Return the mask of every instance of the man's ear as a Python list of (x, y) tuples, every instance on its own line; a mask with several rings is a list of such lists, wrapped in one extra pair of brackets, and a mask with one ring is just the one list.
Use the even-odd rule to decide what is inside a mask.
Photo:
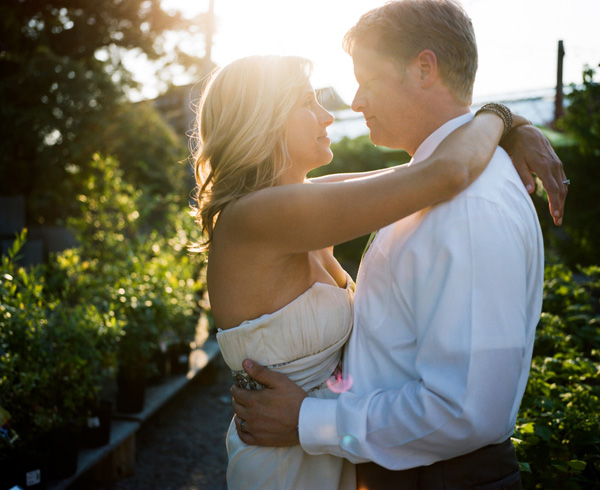
[(438, 78), (438, 74), (439, 70), (437, 62), (437, 58), (434, 52), (430, 50), (423, 50), (418, 55), (416, 59), (418, 67), (420, 71), (420, 83), (422, 88), (430, 88)]

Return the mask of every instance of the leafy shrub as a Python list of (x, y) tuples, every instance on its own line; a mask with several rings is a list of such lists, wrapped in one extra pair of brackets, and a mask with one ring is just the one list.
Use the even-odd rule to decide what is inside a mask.
[[(92, 164), (92, 175), (85, 184), (86, 193), (79, 197), (82, 207), (81, 218), (72, 218), (69, 222), (81, 245), (77, 251), (71, 251), (58, 257), (51, 274), (55, 293), (73, 304), (95, 304), (102, 313), (115, 315), (124, 325), (119, 345), (120, 365), (133, 373), (143, 371), (156, 348), (160, 343), (192, 340), (200, 310), (198, 300), (203, 286), (200, 271), (203, 266), (203, 257), (199, 255), (190, 256), (187, 252), (187, 244), (192, 238), (194, 223), (176, 197), (172, 196), (167, 199), (148, 197), (124, 180), (117, 160), (96, 155)], [(158, 219), (156, 207), (163, 208)]]
[(120, 326), (115, 318), (108, 314), (101, 314), (93, 304), (72, 307), (49, 294), (42, 268), (25, 269), (15, 264), (15, 259), (24, 241), (25, 232), (16, 240), (8, 256), (3, 256), (0, 266), (0, 289), (2, 300), (0, 304), (0, 404), (11, 413), (22, 444), (33, 446), (38, 438), (49, 432), (53, 428), (72, 423), (79, 424), (88, 416), (85, 410), (86, 405), (95, 399), (100, 387), (100, 381), (106, 370), (113, 366)]
[(581, 270), (583, 275), (576, 280), (572, 272), (563, 265), (551, 265), (546, 268), (544, 308), (538, 327), (530, 377), (520, 409), (514, 439), (518, 457), (522, 462), (524, 489), (577, 489), (598, 488), (600, 484), (600, 335), (599, 329), (600, 317), (598, 297), (600, 270), (597, 266)]
[[(199, 294), (203, 286), (202, 275), (203, 259), (201, 255), (187, 255), (187, 243), (193, 240), (194, 222), (175, 196), (159, 200), (145, 197), (124, 180), (116, 160), (95, 157), (91, 167), (93, 171), (86, 183), (86, 194), (79, 197), (83, 207), (81, 218), (71, 221), (81, 246), (52, 256), (48, 264), (30, 269), (18, 268), (15, 259), (25, 239), (25, 233), (18, 237), (9, 254), (0, 259), (0, 405), (10, 412), (23, 445), (36, 448), (36, 439), (53, 428), (88, 417), (84, 408), (97, 397), (104, 376), (115, 377), (118, 363), (132, 372), (151, 374), (148, 361), (159, 343), (183, 340), (189, 344), (193, 338), (199, 314)], [(150, 217), (158, 204), (163, 207), (160, 220), (154, 221)]]

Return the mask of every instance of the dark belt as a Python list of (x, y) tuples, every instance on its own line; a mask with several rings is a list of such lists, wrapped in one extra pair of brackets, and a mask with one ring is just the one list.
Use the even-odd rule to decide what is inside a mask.
[(387, 469), (373, 463), (356, 464), (357, 480), (357, 489), (362, 490), (522, 490), (518, 461), (511, 440), (509, 439), (503, 443), (484, 447), (470, 453), (447, 460), (437, 462), (431, 465), (397, 471)]

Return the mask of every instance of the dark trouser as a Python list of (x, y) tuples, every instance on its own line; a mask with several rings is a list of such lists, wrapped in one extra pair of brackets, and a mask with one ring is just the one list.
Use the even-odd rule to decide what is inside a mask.
[(429, 466), (425, 466), (399, 471), (388, 470), (374, 463), (357, 464), (357, 490), (518, 490), (522, 489), (520, 477), (519, 466), (511, 440), (509, 439), (503, 443), (484, 447), (468, 454), (447, 460), (437, 462)]

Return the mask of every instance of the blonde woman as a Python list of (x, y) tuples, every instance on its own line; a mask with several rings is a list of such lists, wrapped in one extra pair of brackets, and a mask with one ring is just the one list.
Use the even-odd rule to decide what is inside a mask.
[[(371, 173), (329, 177), (312, 181), (306, 179), (307, 172), (332, 160), (327, 129), (334, 119), (318, 102), (309, 81), (310, 63), (303, 58), (267, 56), (241, 59), (216, 72), (205, 89), (199, 114), (198, 153), (194, 162), (198, 188), (196, 216), (206, 237), (204, 248), (208, 250), (207, 280), (213, 318), (219, 330), (217, 338), (224, 358), (238, 386), (253, 390), (261, 387), (243, 373), (242, 361), (248, 357), (288, 376), (312, 397), (335, 398), (342, 348), (352, 329), (353, 281), (332, 255), (332, 246), (363, 235), (451, 197), (467, 187), (482, 172), (498, 144), (504, 128), (501, 118), (486, 111), (448, 137), (426, 161), (417, 166), (401, 166)], [(354, 488), (354, 469), (347, 461), (328, 455), (310, 456), (299, 446), (272, 448), (245, 445), (238, 436), (234, 419), (227, 434), (228, 466), (227, 477), (229, 489), (323, 489)], [(474, 139), (479, 145), (466, 144)]]

